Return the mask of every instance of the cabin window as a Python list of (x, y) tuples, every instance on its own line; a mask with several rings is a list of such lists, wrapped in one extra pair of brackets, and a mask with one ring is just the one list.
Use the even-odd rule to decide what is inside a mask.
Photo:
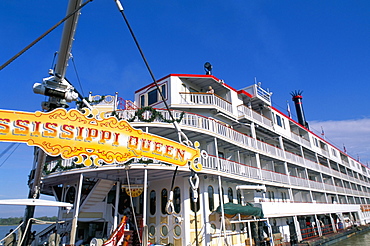
[(279, 115), (276, 115), (276, 120), (277, 126), (278, 124), (281, 128), (282, 127), (282, 123), (281, 118)]
[(148, 105), (150, 105), (156, 103), (158, 100), (158, 91), (159, 90), (155, 89), (149, 92), (148, 93)]
[(337, 156), (336, 153), (335, 149), (332, 149), (333, 156), (337, 157), (335, 156)]
[(233, 201), (233, 191), (231, 187), (229, 187), (228, 190), (228, 199), (231, 204)]
[(168, 199), (168, 196), (167, 189), (163, 189), (161, 192), (161, 210), (162, 214), (167, 214), (166, 207)]
[(242, 200), (241, 191), (239, 190), (237, 190), (237, 198), (238, 204), (242, 204)]
[[(198, 212), (200, 209), (200, 201), (199, 197), (195, 203), (194, 200), (194, 195), (193, 190), (190, 186), (189, 191), (190, 199), (190, 203), (192, 212)], [(199, 187), (197, 191), (198, 193), (199, 195)]]
[(162, 91), (163, 98), (166, 98), (166, 84), (165, 84), (160, 87), (161, 89), (161, 93)]
[(175, 187), (174, 190), (174, 209), (175, 213), (180, 213), (181, 209), (181, 204), (180, 189), (179, 187)]
[(141, 108), (145, 107), (145, 95), (141, 95), (140, 98), (140, 104)]
[(271, 192), (269, 191), (267, 192), (268, 196), (268, 199), (271, 201), (272, 196), (271, 198)]
[(208, 196), (209, 210), (212, 212), (214, 209), (214, 191), (213, 186), (209, 185), (208, 188)]
[(219, 196), (219, 206), (221, 206), (221, 203), (224, 198), (224, 193), (225, 195), (223, 187), (221, 187), (221, 193), (219, 188), (218, 190)]
[[(147, 96), (148, 98), (148, 103), (146, 104), (150, 105), (154, 104), (162, 100), (162, 97), (161, 97), (159, 92), (158, 89), (153, 89), (153, 90), (148, 92)], [(166, 88), (166, 84), (162, 84), (164, 85), (160, 86), (160, 90), (162, 93), (164, 99), (166, 99), (167, 92)], [(145, 98), (139, 102), (142, 104), (143, 100), (144, 102), (144, 107), (145, 105)]]
[(155, 214), (156, 210), (156, 193), (153, 189), (150, 193), (150, 214), (153, 215)]

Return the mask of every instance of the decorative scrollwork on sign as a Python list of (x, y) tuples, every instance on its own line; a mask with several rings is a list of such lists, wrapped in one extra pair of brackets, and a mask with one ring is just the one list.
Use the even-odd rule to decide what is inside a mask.
[(31, 146), (37, 146), (41, 148), (51, 156), (60, 156), (65, 159), (77, 157), (76, 164), (82, 164), (86, 166), (99, 166), (103, 164), (117, 164), (124, 163), (133, 158), (143, 158), (154, 159), (166, 163), (182, 166), (188, 165), (195, 170), (201, 170), (201, 165), (198, 161), (200, 156), (199, 143), (194, 143), (195, 148), (158, 136), (143, 132), (142, 130), (133, 128), (127, 121), (118, 119), (112, 116), (105, 118), (103, 113), (101, 113), (97, 110), (84, 109), (84, 113), (74, 109), (68, 111), (62, 107), (49, 112), (37, 112), (33, 113), (18, 111), (0, 110), (0, 141), (15, 142), (24, 142)]

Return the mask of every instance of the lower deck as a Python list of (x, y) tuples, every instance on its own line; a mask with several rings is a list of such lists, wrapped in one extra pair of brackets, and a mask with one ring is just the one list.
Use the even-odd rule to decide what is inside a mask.
[[(76, 238), (83, 237), (87, 244), (93, 239), (107, 239), (117, 226), (124, 215), (130, 218), (125, 232), (131, 233), (131, 245), (140, 245), (145, 230), (148, 242), (154, 244), (170, 244), (178, 246), (193, 245), (219, 245), (220, 241), (225, 245), (252, 245), (259, 242), (274, 245), (282, 245), (289, 242), (306, 240), (335, 232), (353, 226), (367, 223), (370, 219), (367, 213), (360, 204), (335, 204), (311, 202), (293, 202), (289, 198), (291, 193), (287, 187), (254, 183), (223, 176), (216, 172), (205, 170), (196, 174), (184, 167), (179, 167), (177, 171), (175, 167), (163, 164), (134, 163), (130, 165), (113, 167), (85, 168), (50, 174), (43, 179), (45, 194), (47, 186), (58, 200), (74, 203), (76, 209), (69, 211), (59, 209), (59, 220), (67, 221), (60, 225), (60, 233), (71, 231), (73, 223), (77, 223)], [(249, 203), (263, 210), (264, 217), (258, 218), (251, 216), (244, 217), (237, 214), (226, 214), (215, 210), (227, 203), (241, 204), (245, 205)], [(286, 190), (286, 199), (273, 199), (271, 191)]]

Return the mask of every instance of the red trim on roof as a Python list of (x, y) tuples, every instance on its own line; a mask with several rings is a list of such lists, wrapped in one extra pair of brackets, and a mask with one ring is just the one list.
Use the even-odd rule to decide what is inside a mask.
[(358, 161), (354, 158), (343, 151), (337, 147), (332, 144), (321, 137), (303, 126), (288, 116), (272, 106), (270, 106), (273, 110), (281, 114), (286, 117), (286, 118), (309, 132), (319, 139), (326, 143), (333, 148), (337, 150), (341, 153), (350, 158), (356, 162), (369, 169), (370, 169), (370, 168), (365, 165), (359, 161)]
[(250, 98), (254, 97), (249, 93), (244, 90), (240, 90), (236, 92), (238, 93), (236, 94), (243, 94), (249, 97)]
[[(185, 74), (170, 74), (158, 80), (157, 79), (157, 83), (161, 81), (170, 77), (195, 78), (210, 78), (214, 80), (216, 82), (220, 82), (221, 80), (216, 77), (212, 75), (203, 75)], [(155, 84), (154, 82), (137, 90), (134, 92), (136, 93), (145, 89), (155, 86)], [(223, 82), (222, 84), (226, 87), (236, 92), (237, 92), (237, 90)]]

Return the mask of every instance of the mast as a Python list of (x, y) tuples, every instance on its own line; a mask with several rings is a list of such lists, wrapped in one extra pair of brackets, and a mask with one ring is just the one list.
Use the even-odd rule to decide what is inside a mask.
[[(44, 78), (42, 83), (34, 83), (33, 89), (35, 93), (44, 95), (49, 96), (48, 102), (43, 102), (42, 106), (44, 110), (49, 111), (59, 107), (67, 108), (69, 107), (67, 103), (68, 102), (76, 101), (80, 95), (71, 84), (67, 81), (65, 77), (69, 59), (71, 55), (72, 44), (73, 42), (79, 17), (80, 11), (77, 11), (66, 21), (64, 26), (59, 50), (57, 62), (55, 67), (55, 71), (50, 70), (49, 74), (52, 76)], [(66, 15), (70, 15), (74, 12), (81, 6), (82, 0), (70, 0), (68, 6)]]
[[(79, 17), (80, 11), (74, 12), (81, 6), (82, 0), (70, 0), (68, 6), (66, 16), (76, 12), (65, 22), (63, 30), (55, 72), (51, 71), (50, 72), (51, 77), (44, 78), (42, 84), (38, 83), (34, 84), (33, 89), (35, 93), (49, 96), (48, 102), (43, 102), (42, 106), (44, 110), (49, 111), (59, 107), (67, 108), (68, 106), (67, 102), (75, 101), (80, 96), (74, 88), (65, 78), (68, 61), (69, 60), (75, 33)], [(41, 180), (42, 172), (46, 157), (46, 155), (40, 147), (37, 151), (38, 157), (35, 170), (31, 171), (29, 184), (30, 188), (28, 198), (38, 199), (40, 196)], [(24, 220), (25, 222), (22, 228), (25, 234), (22, 246), (27, 246), (32, 226), (32, 221), (26, 228), (27, 223), (34, 215), (35, 206), (27, 206), (25, 211)]]

